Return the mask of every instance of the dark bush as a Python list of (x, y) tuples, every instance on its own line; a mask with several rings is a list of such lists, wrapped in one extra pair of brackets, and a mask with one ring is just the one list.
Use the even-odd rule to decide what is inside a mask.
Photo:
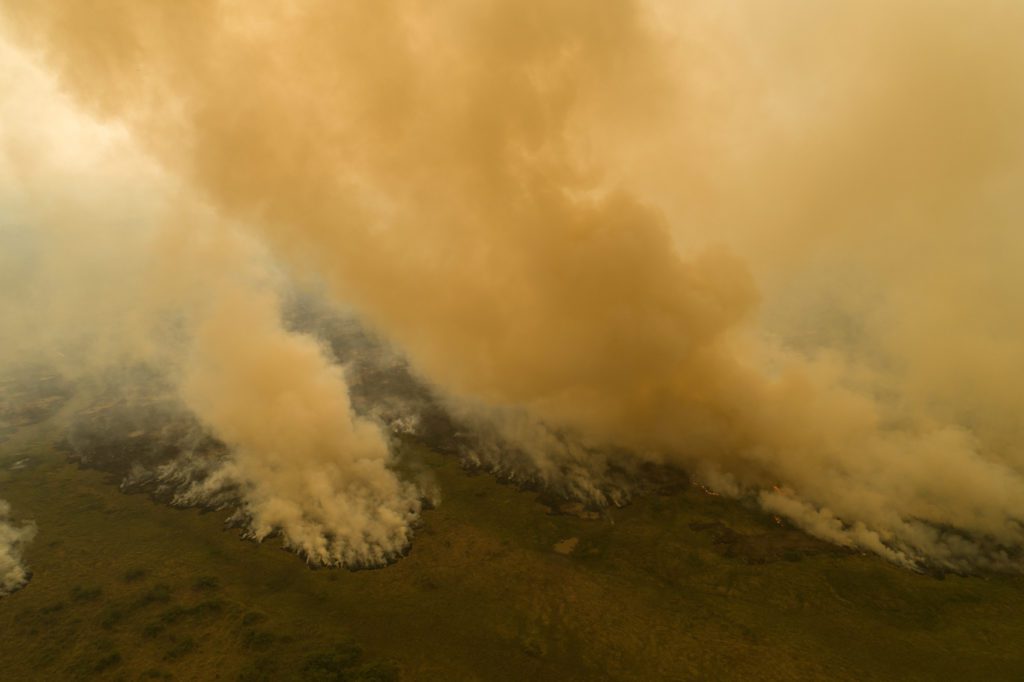
[(146, 569), (139, 567), (138, 567), (127, 570), (124, 574), (122, 578), (124, 582), (136, 582), (146, 577), (148, 573)]
[(193, 589), (197, 591), (207, 591), (219, 589), (220, 586), (218, 578), (211, 576), (201, 576), (193, 583)]
[(72, 588), (71, 595), (72, 599), (80, 602), (91, 601), (100, 597), (102, 593), (102, 588), (94, 586), (90, 587), (76, 586)]

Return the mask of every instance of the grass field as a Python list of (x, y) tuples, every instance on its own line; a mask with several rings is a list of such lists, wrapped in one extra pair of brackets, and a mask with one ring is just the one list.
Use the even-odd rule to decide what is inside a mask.
[(25, 589), (0, 600), (0, 680), (124, 679), (325, 680), (1023, 680), (1024, 671), (1024, 579), (1019, 576), (928, 577), (894, 567), (877, 558), (823, 548), (738, 502), (708, 495), (694, 486), (646, 497), (594, 519), (549, 513), (537, 494), (464, 472), (456, 460), (407, 442), (408, 456), (430, 467), (441, 487), (443, 503), (424, 514), (410, 555), (378, 571), (312, 570), (273, 541), (255, 545), (223, 525), (228, 513), (173, 509), (141, 495), (123, 495), (108, 475), (71, 466), (52, 446), (56, 428), (45, 421), (9, 430), (0, 448), (0, 498), (10, 501), (15, 517), (36, 519), (40, 532), (26, 554), (35, 577)]

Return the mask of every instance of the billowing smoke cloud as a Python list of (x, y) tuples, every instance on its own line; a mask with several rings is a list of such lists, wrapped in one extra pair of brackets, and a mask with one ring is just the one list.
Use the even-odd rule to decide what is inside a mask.
[(239, 487), (243, 492), (243, 513), (249, 517), (250, 534), (258, 540), (281, 528), (285, 543), (317, 563), (353, 565), (385, 563), (406, 547), (411, 538), (410, 526), (420, 508), (419, 493), (413, 485), (400, 482), (389, 467), (390, 454), (384, 437), (374, 423), (354, 417), (340, 368), (332, 366), (314, 339), (281, 330), (276, 301), (246, 293), (220, 301), (199, 328), (196, 355), (185, 381), (186, 402), (236, 451), (233, 458), (183, 494), (183, 501), (210, 499), (226, 488)]
[[(420, 506), (420, 491), (394, 474), (387, 440), (376, 424), (353, 414), (343, 373), (314, 338), (285, 330), (281, 319), (280, 274), (259, 245), (191, 198), (134, 148), (122, 129), (88, 120), (56, 91), (54, 83), (21, 55), (7, 48), (1, 53), (4, 76), (12, 86), (0, 101), (4, 107), (3, 163), (5, 223), (0, 231), (5, 280), (0, 303), (5, 314), (0, 369), (37, 365), (57, 367), (65, 376), (86, 385), (99, 384), (108, 405), (135, 399), (134, 410), (160, 413), (159, 405), (181, 403), (229, 449), (186, 450), (154, 474), (174, 489), (175, 504), (240, 505), (236, 518), (256, 540), (279, 532), (285, 545), (317, 564), (377, 565), (404, 551)], [(4, 587), (24, 578), (17, 551), (32, 531), (7, 525), (3, 506), (0, 526)], [(83, 419), (92, 420), (106, 407), (87, 404)], [(159, 432), (160, 424), (141, 423)]]
[(29, 581), (29, 574), (23, 562), (22, 555), (22, 548), (35, 536), (36, 530), (34, 524), (28, 523), (19, 527), (10, 520), (10, 504), (0, 499), (0, 596), (8, 594), (24, 586)]
[[(80, 105), (104, 121), (118, 121), (193, 197), (253, 233), (293, 272), (310, 272), (406, 353), (417, 370), (447, 395), (453, 410), (488, 424), (524, 451), (545, 480), (567, 477), (576, 494), (616, 499), (603, 483), (605, 452), (627, 449), (643, 458), (686, 466), (723, 493), (748, 495), (821, 537), (878, 552), (898, 562), (1019, 567), (1024, 535), (1024, 451), (1021, 440), (1024, 317), (1020, 185), (1024, 171), (1024, 50), (1019, 46), (1024, 10), (1008, 3), (754, 3), (554, 2), (418, 3), (284, 2), (254, 10), (249, 3), (9, 3), (12, 35), (37, 51)], [(199, 324), (189, 403), (239, 454), (213, 481), (247, 489), (254, 534), (295, 519), (291, 543), (310, 551), (306, 525), (340, 524), (350, 511), (299, 501), (300, 496), (356, 495), (362, 520), (344, 528), (382, 550), (407, 541), (413, 494), (388, 476), (383, 444), (349, 415), (340, 380), (306, 340), (272, 333), (262, 302), (241, 305), (230, 296)], [(243, 331), (220, 319), (237, 306), (240, 323), (268, 333), (254, 348), (295, 363), (295, 375), (251, 360)], [(324, 544), (310, 554), (344, 559), (351, 543)], [(284, 410), (287, 380), (311, 391)], [(285, 460), (280, 453), (292, 441), (310, 456)], [(336, 475), (332, 467), (346, 457), (360, 473)], [(286, 423), (290, 413), (308, 420), (308, 435)]]

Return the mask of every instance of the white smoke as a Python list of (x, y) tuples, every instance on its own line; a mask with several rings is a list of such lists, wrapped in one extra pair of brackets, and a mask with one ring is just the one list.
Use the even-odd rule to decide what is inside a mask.
[(18, 526), (10, 519), (10, 506), (5, 500), (0, 500), (0, 596), (10, 593), (22, 587), (28, 582), (30, 575), (23, 561), (22, 553), (24, 546), (36, 536), (36, 526), (30, 522)]

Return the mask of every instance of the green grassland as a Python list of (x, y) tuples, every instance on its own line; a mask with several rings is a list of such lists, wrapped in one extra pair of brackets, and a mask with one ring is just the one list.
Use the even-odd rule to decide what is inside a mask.
[(430, 469), (442, 490), (442, 504), (424, 513), (411, 553), (394, 565), (373, 571), (313, 570), (274, 541), (251, 543), (223, 524), (228, 512), (173, 509), (141, 494), (122, 494), (110, 476), (69, 464), (51, 445), (60, 435), (49, 421), (8, 428), (0, 445), (0, 498), (10, 501), (16, 518), (34, 518), (40, 531), (25, 557), (35, 576), (26, 588), (0, 600), (0, 680), (108, 679), (113, 680), (804, 680), (1024, 680), (1024, 578), (1002, 575), (933, 577), (902, 570), (878, 559), (825, 546), (740, 503), (707, 494), (694, 486), (672, 486), (601, 514), (559, 514), (543, 496), (464, 471), (455, 459), (406, 442), (404, 456)]

